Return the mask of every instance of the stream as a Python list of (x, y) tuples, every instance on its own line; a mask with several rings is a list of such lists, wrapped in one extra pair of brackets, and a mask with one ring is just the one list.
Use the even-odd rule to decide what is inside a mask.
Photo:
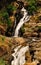
[[(25, 62), (25, 53), (26, 53), (26, 51), (29, 51), (29, 46), (25, 46), (25, 47), (23, 46), (22, 48), (21, 45), (15, 48), (14, 51), (16, 52), (11, 55), (14, 57), (14, 60), (11, 62), (11, 65), (24, 65)], [(21, 48), (20, 47), (21, 47)]]
[(28, 17), (28, 14), (25, 8), (24, 7), (20, 10), (23, 12), (23, 18), (21, 18), (15, 30), (15, 32), (14, 36), (17, 37), (18, 37), (19, 31), (21, 27), (22, 27), (25, 22), (29, 21), (30, 17), (29, 15)]
[[(24, 47), (19, 46), (15, 48), (14, 51), (15, 51), (12, 55), (14, 58), (14, 60), (12, 60), (11, 65), (24, 65), (25, 61), (25, 54), (28, 50), (29, 52), (29, 46), (22, 46)], [(20, 10), (23, 12), (23, 16), (20, 20), (17, 26), (16, 27), (14, 37), (18, 37), (19, 31), (21, 27), (22, 27), (24, 23), (29, 21), (30, 19), (30, 15), (29, 17), (28, 13), (24, 7)], [(20, 47), (21, 47), (21, 48), (20, 49)]]

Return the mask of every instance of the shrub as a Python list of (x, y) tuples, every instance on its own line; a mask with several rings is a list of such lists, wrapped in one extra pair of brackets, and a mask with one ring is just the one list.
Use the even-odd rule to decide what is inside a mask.
[(7, 7), (7, 12), (10, 13), (18, 8), (14, 7), (16, 6), (10, 5), (8, 6)]
[(3, 12), (2, 17), (3, 15), (4, 19), (8, 19), (9, 16), (7, 12)]
[[(9, 27), (11, 25), (11, 21), (10, 21), (8, 12), (5, 11), (5, 13), (4, 11), (2, 15), (4, 19), (5, 24), (6, 22)], [(5, 20), (6, 20), (6, 21), (5, 22)]]
[(29, 14), (33, 14), (37, 9), (37, 4), (36, 0), (27, 0), (28, 4), (29, 2), (27, 9)]

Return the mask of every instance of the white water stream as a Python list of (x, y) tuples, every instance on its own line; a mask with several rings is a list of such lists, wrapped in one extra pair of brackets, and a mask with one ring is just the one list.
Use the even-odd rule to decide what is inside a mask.
[(31, 16), (26, 15), (28, 14), (25, 8), (24, 7), (20, 10), (23, 11), (23, 18), (21, 18), (15, 30), (15, 35), (13, 36), (18, 37), (19, 31), (21, 27), (22, 27), (25, 22), (29, 21), (30, 17)]
[[(26, 46), (24, 47), (25, 46), (21, 47), (21, 45), (15, 48), (14, 51), (16, 52), (11, 55), (14, 57), (14, 60), (11, 62), (11, 65), (24, 65), (25, 62), (25, 53), (26, 53), (26, 51), (28, 51), (29, 50), (29, 46)], [(21, 47), (21, 48), (20, 47)], [(19, 49), (20, 48), (20, 49)]]
[[(29, 52), (29, 46), (24, 46), (26, 47), (22, 46), (24, 47), (19, 46), (14, 49), (15, 52), (11, 55), (15, 58), (14, 59), (11, 63), (11, 65), (24, 65), (25, 61), (25, 54), (28, 50)], [(14, 37), (18, 37), (19, 31), (22, 26), (25, 22), (29, 21), (30, 17), (29, 15), (28, 17), (28, 14), (25, 8), (24, 7), (20, 10), (23, 11), (23, 18), (21, 18), (15, 30), (15, 34)], [(21, 48), (20, 49), (20, 47), (21, 47)]]

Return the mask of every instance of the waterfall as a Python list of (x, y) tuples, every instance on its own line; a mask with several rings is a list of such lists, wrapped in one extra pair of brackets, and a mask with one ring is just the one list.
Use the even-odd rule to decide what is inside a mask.
[[(14, 57), (14, 60), (12, 60), (11, 65), (24, 65), (25, 61), (26, 63), (25, 58), (25, 54), (28, 50), (29, 52), (29, 46), (22, 46), (22, 48), (20, 44), (19, 46), (14, 49), (15, 52), (11, 55)], [(25, 22), (29, 21), (30, 17), (29, 15), (28, 17), (28, 14), (25, 8), (24, 7), (20, 10), (23, 12), (23, 16), (20, 20), (17, 26), (16, 27), (14, 37), (18, 37), (19, 31), (22, 26)]]
[(15, 30), (15, 32), (14, 36), (17, 37), (18, 37), (19, 31), (22, 26), (25, 22), (29, 21), (30, 17), (31, 16), (26, 15), (28, 14), (25, 8), (24, 7), (20, 10), (23, 12), (23, 18), (21, 18)]
[(28, 50), (29, 52), (29, 46), (25, 46), (21, 47), (21, 45), (17, 47), (13, 50), (16, 51), (11, 55), (15, 58), (14, 59), (11, 63), (11, 65), (24, 65), (25, 61), (26, 63), (25, 58), (25, 54)]

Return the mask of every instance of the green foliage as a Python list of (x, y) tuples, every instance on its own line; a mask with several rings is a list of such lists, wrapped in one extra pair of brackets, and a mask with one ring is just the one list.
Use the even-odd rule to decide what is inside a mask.
[(8, 19), (9, 16), (7, 12), (5, 10), (2, 14), (2, 16), (6, 19)]
[(7, 22), (8, 26), (10, 26), (12, 24), (10, 19), (8, 17)]
[(17, 8), (18, 7), (13, 6), (13, 10), (14, 12)]
[(28, 6), (27, 11), (28, 9), (29, 14), (33, 14), (37, 9), (37, 4), (36, 0), (27, 0), (28, 4), (29, 2)]
[(9, 27), (11, 25), (11, 21), (10, 21), (8, 12), (5, 11), (5, 13), (4, 11), (2, 15), (5, 21), (6, 20), (5, 24), (6, 22)]
[(18, 8), (14, 7), (16, 6), (10, 5), (8, 6), (7, 7), (7, 12), (10, 13), (13, 11), (14, 11)]
[(5, 61), (2, 59), (0, 59), (0, 65), (5, 65)]
[(6, 9), (4, 9), (1, 13), (0, 11), (0, 16), (1, 20), (0, 18), (0, 24), (3, 23), (4, 25), (4, 23), (8, 25), (9, 26), (11, 26), (12, 23), (9, 17), (9, 14), (13, 13), (13, 10), (14, 12), (17, 8), (16, 7), (12, 5), (8, 5)]

